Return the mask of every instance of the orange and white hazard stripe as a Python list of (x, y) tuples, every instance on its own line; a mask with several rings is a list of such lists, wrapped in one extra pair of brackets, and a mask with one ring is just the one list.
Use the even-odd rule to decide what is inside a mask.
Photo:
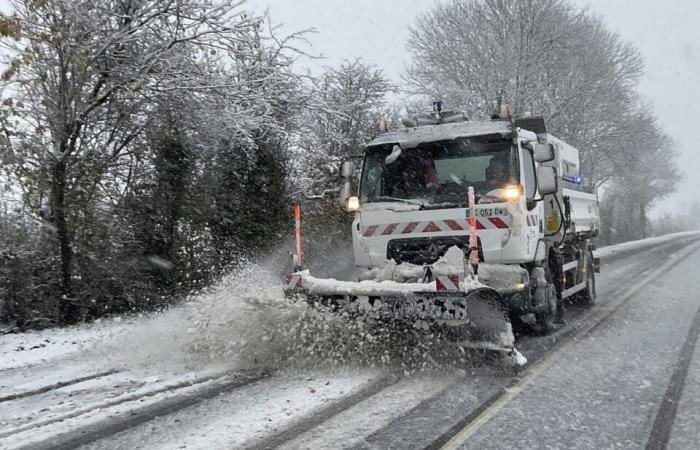
[(287, 288), (290, 289), (301, 289), (302, 287), (302, 279), (301, 275), (297, 274), (290, 274), (288, 275), (287, 276)]
[(293, 206), (294, 219), (295, 225), (295, 269), (301, 268), (303, 264), (302, 253), (302, 246), (301, 223), (301, 207), (299, 203), (295, 203)]
[(476, 216), (476, 204), (474, 188), (471, 186), (468, 187), (468, 204), (469, 208), (467, 212), (469, 223), (469, 228), (470, 232), (469, 237), (469, 243), (470, 251), (469, 255), (470, 263), (475, 276), (478, 272), (478, 266), (479, 260), (478, 247), (477, 224), (478, 222)]
[(459, 275), (438, 275), (435, 277), (436, 291), (459, 291)]

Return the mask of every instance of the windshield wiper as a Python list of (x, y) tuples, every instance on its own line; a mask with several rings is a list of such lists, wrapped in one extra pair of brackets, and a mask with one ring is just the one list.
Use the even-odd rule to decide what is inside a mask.
[(424, 203), (420, 200), (407, 199), (391, 197), (387, 196), (382, 196), (378, 197), (375, 197), (373, 200), (376, 202), (388, 201), (401, 202), (407, 204), (422, 206), (424, 206)]

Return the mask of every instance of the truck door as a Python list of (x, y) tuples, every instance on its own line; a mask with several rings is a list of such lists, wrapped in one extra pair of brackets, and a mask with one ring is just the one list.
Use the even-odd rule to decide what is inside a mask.
[[(531, 201), (526, 201), (526, 205), (525, 212), (526, 216), (524, 221), (527, 251), (526, 249), (527, 256), (534, 257), (537, 247), (539, 241), (542, 236), (542, 202), (535, 203)], [(521, 172), (520, 177), (526, 199), (535, 199), (537, 195), (537, 189), (535, 163), (532, 151), (519, 146), (521, 157)]]

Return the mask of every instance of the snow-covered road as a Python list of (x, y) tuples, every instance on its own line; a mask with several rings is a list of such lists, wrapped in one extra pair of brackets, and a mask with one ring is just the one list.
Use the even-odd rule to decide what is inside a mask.
[(322, 317), (301, 307), (280, 307), (279, 288), (246, 284), (246, 275), (229, 280), (222, 288), (183, 307), (153, 316), (116, 319), (72, 328), (3, 336), (0, 342), (0, 448), (260, 448), (509, 448), (600, 448), (645, 446), (649, 440), (668, 441), (672, 448), (693, 448), (700, 439), (700, 350), (693, 348), (700, 290), (700, 251), (693, 251), (697, 235), (688, 234), (598, 251), (604, 262), (598, 282), (599, 305), (589, 310), (570, 308), (569, 324), (548, 337), (522, 336), (518, 346), (532, 362), (520, 374), (474, 355), (434, 342), (416, 342), (411, 333), (392, 335), (362, 327), (351, 327), (336, 317)]

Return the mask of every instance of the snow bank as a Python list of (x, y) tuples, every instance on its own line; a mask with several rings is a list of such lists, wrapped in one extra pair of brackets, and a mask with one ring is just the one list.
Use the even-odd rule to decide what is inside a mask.
[(91, 347), (100, 340), (98, 329), (102, 332), (109, 333), (114, 332), (111, 321), (100, 324), (84, 324), (72, 327), (48, 329), (21, 333), (3, 335), (0, 341), (0, 370), (12, 368), (49, 361), (80, 350)]
[(172, 348), (177, 348), (177, 336), (175, 322), (182, 324), (183, 317), (178, 317), (178, 312), (175, 310), (164, 313), (142, 314), (124, 317), (114, 317), (74, 326), (21, 333), (4, 335), (0, 343), (0, 370), (52, 362), (57, 359), (68, 357), (74, 354), (90, 354), (105, 362), (110, 362), (122, 366), (134, 365), (138, 362), (150, 363), (165, 351), (171, 353)]
[(700, 237), (700, 230), (695, 230), (685, 232), (673, 233), (661, 236), (626, 242), (618, 244), (602, 247), (594, 251), (594, 256), (604, 259), (608, 259), (617, 256), (622, 256), (626, 254), (641, 250), (672, 241), (685, 238), (695, 238)]
[[(114, 369), (128, 371), (137, 377), (157, 368), (159, 372), (180, 373), (206, 365), (212, 367), (211, 361), (202, 359), (186, 350), (190, 338), (187, 331), (190, 319), (185, 308), (177, 307), (163, 312), (105, 319), (75, 326), (4, 335), (0, 341), (0, 371), (2, 375), (0, 387), (35, 379), (33, 373), (50, 367), (57, 371), (73, 366), (74, 377)], [(46, 380), (36, 379), (36, 383), (43, 385)]]

